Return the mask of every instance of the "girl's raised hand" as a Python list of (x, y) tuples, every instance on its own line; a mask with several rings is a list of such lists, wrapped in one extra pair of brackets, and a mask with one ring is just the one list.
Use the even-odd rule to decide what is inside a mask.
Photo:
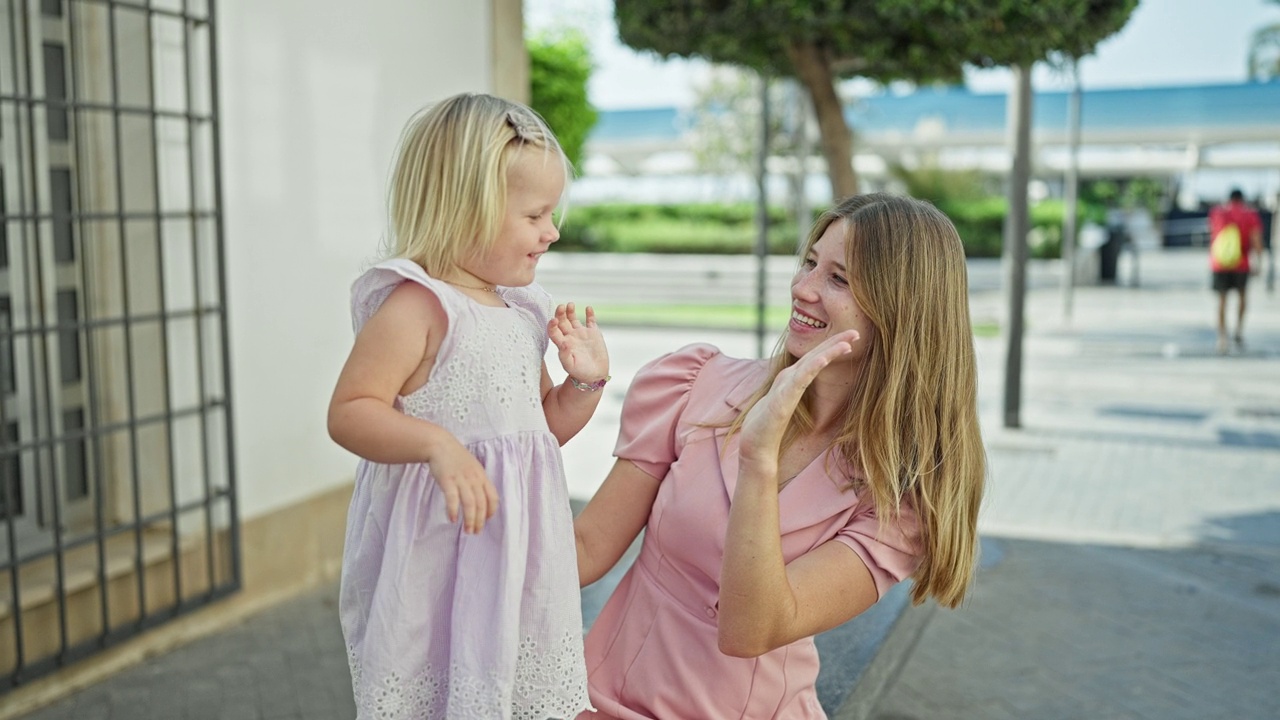
[(571, 376), (581, 382), (593, 382), (607, 377), (609, 373), (609, 358), (602, 334), (599, 330), (593, 308), (586, 307), (586, 323), (579, 322), (573, 302), (557, 306), (554, 318), (548, 323), (548, 337), (558, 350), (558, 356), (564, 370)]
[(806, 389), (826, 366), (843, 355), (850, 353), (859, 336), (856, 330), (848, 330), (830, 337), (808, 352), (795, 363), (779, 372), (767, 394), (754, 404), (744, 420), (741, 429), (740, 452), (757, 460), (776, 461), (784, 432)]
[(461, 515), (464, 533), (478, 534), (486, 521), (496, 513), (499, 498), (495, 487), (476, 458), (459, 443), (455, 441), (443, 445), (435, 450), (429, 463), (432, 475), (446, 498), (446, 506), (450, 522), (456, 522)]

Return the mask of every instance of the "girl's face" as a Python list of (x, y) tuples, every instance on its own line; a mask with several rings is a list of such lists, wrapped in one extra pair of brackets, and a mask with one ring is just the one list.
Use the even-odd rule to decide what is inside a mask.
[(515, 287), (525, 286), (533, 281), (538, 260), (560, 236), (551, 215), (562, 197), (565, 185), (564, 169), (556, 156), (539, 148), (528, 147), (517, 150), (508, 168), (506, 213), (499, 234), (490, 250), (484, 255), (462, 263), (463, 269), (488, 284)]
[(859, 361), (864, 357), (874, 334), (874, 327), (853, 297), (845, 264), (845, 221), (833, 221), (811, 248), (792, 281), (791, 288), (793, 303), (786, 341), (786, 350), (796, 357), (801, 357), (827, 337), (849, 329), (857, 330), (861, 338), (854, 343), (852, 354), (844, 356), (844, 360)]

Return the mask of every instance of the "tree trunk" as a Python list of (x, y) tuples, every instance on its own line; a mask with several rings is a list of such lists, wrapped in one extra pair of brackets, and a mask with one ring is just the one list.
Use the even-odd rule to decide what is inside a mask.
[(822, 49), (810, 43), (794, 43), (788, 45), (787, 52), (798, 79), (804, 86), (812, 99), (816, 117), (820, 131), (820, 141), (827, 165), (834, 198), (838, 200), (857, 193), (858, 183), (852, 164), (853, 150), (852, 135), (845, 118), (832, 73), (830, 60)]
[(1068, 105), (1068, 162), (1064, 180), (1064, 215), (1061, 254), (1063, 270), (1062, 290), (1063, 312), (1064, 321), (1069, 325), (1072, 320), (1074, 286), (1075, 282), (1078, 199), (1079, 171), (1079, 154), (1081, 139), (1081, 119), (1082, 87), (1077, 58), (1072, 57), (1070, 64), (1073, 82)]
[(1004, 397), (1004, 428), (1020, 428), (1024, 316), (1026, 287), (1027, 235), (1029, 222), (1028, 191), (1030, 171), (1032, 100), (1031, 65), (1013, 67), (1014, 87), (1008, 98), (1008, 120), (1012, 165), (1008, 183), (1008, 214), (1005, 220), (1003, 253), (1007, 279), (1006, 287), (1009, 306), (1006, 327), (1006, 355)]

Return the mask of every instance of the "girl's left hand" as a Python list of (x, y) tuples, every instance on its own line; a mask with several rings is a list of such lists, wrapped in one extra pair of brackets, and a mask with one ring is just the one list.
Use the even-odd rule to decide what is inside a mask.
[(590, 383), (606, 378), (609, 373), (609, 358), (602, 334), (599, 330), (593, 308), (586, 307), (586, 323), (579, 322), (573, 302), (557, 306), (554, 318), (548, 323), (548, 337), (558, 350), (558, 356), (564, 370), (571, 376), (581, 382)]
[(852, 351), (853, 344), (860, 337), (856, 330), (848, 330), (828, 338), (778, 374), (767, 393), (750, 409), (741, 426), (740, 453), (742, 458), (755, 461), (776, 462), (784, 432), (804, 393), (823, 368), (835, 360)]

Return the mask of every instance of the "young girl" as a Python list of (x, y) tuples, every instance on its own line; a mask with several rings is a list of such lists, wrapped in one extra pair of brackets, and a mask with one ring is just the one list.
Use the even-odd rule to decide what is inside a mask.
[[(588, 707), (572, 520), (559, 447), (578, 432), (593, 413), (608, 375), (608, 355), (590, 307), (581, 323), (572, 304), (550, 311), (549, 297), (533, 280), (538, 260), (559, 237), (552, 216), (565, 188), (569, 166), (553, 134), (529, 108), (490, 96), (466, 94), (449, 98), (411, 120), (401, 140), (390, 192), (391, 231), (396, 256), (359, 277), (351, 292), (356, 341), (338, 380), (328, 413), (332, 439), (361, 457), (348, 517), (339, 607), (360, 719), (507, 718), (571, 718)], [(554, 388), (543, 361), (549, 337), (569, 379)]]
[(580, 581), (592, 583), (614, 565), (642, 528), (647, 528), (640, 554), (596, 619), (585, 642), (592, 700), (600, 712), (592, 719), (725, 718), (812, 720), (825, 717), (816, 694), (818, 659), (812, 637), (865, 611), (898, 581), (913, 578), (912, 597), (954, 607), (963, 599), (971, 580), (977, 545), (976, 521), (986, 472), (976, 409), (976, 375), (963, 248), (952, 222), (930, 205), (907, 198), (875, 194), (849, 198), (821, 216), (810, 235), (793, 281), (791, 319), (773, 361), (733, 359), (709, 344), (693, 345), (653, 361), (635, 376), (624, 403), (614, 469), (577, 519)]

